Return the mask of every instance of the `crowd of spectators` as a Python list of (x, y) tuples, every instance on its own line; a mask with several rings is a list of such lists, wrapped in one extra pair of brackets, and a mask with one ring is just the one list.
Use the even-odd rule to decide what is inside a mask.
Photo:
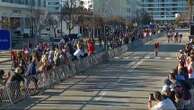
[[(40, 43), (38, 43), (33, 49), (31, 45), (33, 44), (31, 41), (30, 46), (25, 47), (21, 50), (17, 51), (13, 51), (11, 52), (12, 62), (12, 68), (13, 69), (8, 72), (3, 71), (5, 70), (0, 70), (0, 85), (3, 86), (11, 82), (17, 82), (19, 87), (21, 82), (22, 83), (23, 83), (26, 88), (28, 88), (28, 86), (31, 81), (34, 82), (35, 88), (38, 89), (38, 81), (37, 74), (41, 73), (44, 77), (45, 82), (46, 81), (48, 76), (47, 72), (51, 69), (63, 64), (68, 65), (71, 61), (80, 60), (88, 56), (91, 56), (96, 53), (96, 43), (94, 38), (84, 38), (80, 37), (76, 38), (72, 37), (65, 37), (55, 44), (53, 42), (50, 44), (46, 42)], [(131, 36), (132, 35), (121, 32), (115, 33), (114, 36), (110, 37), (108, 40), (110, 48), (116, 48), (122, 45), (123, 44), (128, 44)], [(107, 41), (102, 41), (105, 42)]]
[[(187, 43), (184, 49), (180, 50), (178, 54), (177, 55), (177, 59), (178, 63), (176, 67), (169, 73), (168, 78), (164, 80), (164, 84), (160, 92), (158, 91), (157, 90), (154, 94), (150, 94), (148, 102), (148, 109), (151, 110), (190, 110), (191, 104), (192, 95), (191, 94), (190, 89), (193, 88), (194, 84), (193, 79), (194, 81), (194, 49), (193, 47), (194, 43), (192, 40), (188, 43)], [(157, 101), (157, 104), (153, 106), (153, 101)]]

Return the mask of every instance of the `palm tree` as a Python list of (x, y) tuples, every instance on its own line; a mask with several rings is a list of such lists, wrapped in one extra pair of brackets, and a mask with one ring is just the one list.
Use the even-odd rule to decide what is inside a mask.
[(189, 10), (190, 10), (189, 15), (189, 20), (191, 24), (192, 21), (192, 17), (193, 5), (193, 0), (188, 0)]

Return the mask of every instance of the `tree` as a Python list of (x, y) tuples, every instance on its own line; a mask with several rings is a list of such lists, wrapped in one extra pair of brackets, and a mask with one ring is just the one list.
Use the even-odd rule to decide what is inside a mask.
[(151, 21), (152, 23), (153, 19), (153, 18), (149, 13), (142, 9), (138, 10), (136, 12), (136, 18), (134, 19), (136, 23), (137, 22), (143, 25), (150, 24)]
[(48, 15), (47, 15), (46, 19), (47, 17), (46, 22), (50, 29), (51, 34), (52, 32), (53, 31), (55, 39), (57, 36), (57, 28), (59, 25), (58, 18), (56, 16)]
[(142, 24), (146, 25), (147, 24), (151, 24), (149, 23), (153, 21), (152, 15), (151, 17), (148, 13), (144, 13), (146, 14), (143, 14), (141, 21)]
[(77, 24), (78, 20), (78, 15), (77, 17), (78, 12), (77, 8), (78, 10), (78, 2), (81, 0), (65, 0), (64, 2), (64, 6), (62, 10), (62, 12), (63, 18), (66, 23), (67, 28), (69, 32), (70, 35), (72, 31)]
[(31, 0), (30, 3), (29, 7), (31, 14), (30, 12), (29, 23), (31, 29), (30, 30), (31, 37), (35, 37), (35, 40), (37, 44), (38, 38), (40, 35), (41, 31), (45, 28), (45, 24), (46, 14), (47, 14), (45, 10), (37, 8), (36, 6), (35, 8), (35, 3)]
[(40, 36), (41, 31), (46, 27), (46, 22), (45, 24), (46, 17), (46, 13), (44, 11), (37, 9), (35, 10), (34, 10), (32, 14), (33, 14), (33, 18), (32, 21), (33, 25), (35, 28), (34, 27), (34, 32), (36, 37)]

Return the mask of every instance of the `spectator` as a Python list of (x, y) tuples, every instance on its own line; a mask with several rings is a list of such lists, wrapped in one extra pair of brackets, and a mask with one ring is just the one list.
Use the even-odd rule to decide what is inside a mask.
[(178, 71), (176, 76), (176, 80), (179, 81), (185, 81), (187, 78), (188, 73), (187, 72), (183, 66), (184, 65), (179, 64), (178, 69)]
[[(37, 85), (38, 81), (37, 77), (36, 74), (37, 76), (36, 67), (36, 60), (33, 58), (31, 58), (30, 61), (29, 66), (28, 64), (27, 71), (25, 73), (25, 87), (28, 93), (29, 91), (29, 87), (30, 81), (33, 81), (34, 85), (36, 90), (38, 90), (38, 83)], [(28, 94), (29, 96), (29, 93)]]
[(54, 56), (53, 60), (54, 58), (54, 63), (57, 67), (60, 63), (60, 57), (59, 59), (60, 55), (60, 50), (57, 48), (55, 48)]
[(4, 80), (4, 84), (6, 85), (10, 82), (11, 78), (11, 71), (9, 71), (8, 73), (7, 71), (7, 75), (6, 73), (3, 78)]
[(11, 59), (13, 62), (12, 66), (15, 68), (17, 65), (17, 55), (16, 51), (11, 51)]
[(14, 82), (15, 81), (19, 84), (21, 83), (19, 82), (24, 82), (24, 77), (22, 75), (22, 69), (19, 67), (18, 66), (15, 70), (15, 71), (12, 77), (11, 76), (11, 81)]
[(183, 97), (181, 93), (176, 93), (175, 95), (175, 99), (176, 105), (175, 103), (177, 110), (184, 110), (184, 102)]
[(194, 77), (194, 65), (192, 57), (188, 57), (187, 62), (188, 75), (189, 79), (193, 79)]
[(16, 71), (14, 72), (12, 77), (11, 75), (10, 84), (8, 84), (10, 88), (10, 89), (12, 92), (13, 98), (18, 97), (16, 96), (20, 96), (21, 92), (20, 91), (21, 86), (20, 85), (22, 81), (24, 84), (24, 78), (21, 74), (22, 71), (20, 67), (18, 67), (14, 70)]
[(62, 52), (64, 57), (64, 63), (68, 65), (70, 61), (68, 60), (72, 58), (71, 57), (68, 46), (66, 44), (63, 49), (62, 48)]
[(157, 104), (153, 106), (152, 103), (153, 99), (149, 97), (148, 104), (148, 110), (176, 110), (176, 108), (172, 101), (168, 98), (165, 99), (160, 92), (157, 91), (153, 94), (155, 95), (154, 98), (157, 103)]
[(77, 59), (82, 59), (80, 58), (84, 57), (84, 53), (81, 48), (78, 42), (77, 47), (77, 49), (74, 53), (74, 57), (75, 55)]
[(0, 70), (0, 84), (1, 86), (4, 85), (4, 74), (5, 74), (4, 70)]
[(170, 91), (174, 91), (173, 84), (169, 79), (166, 79), (164, 82), (164, 84), (161, 91), (162, 93), (167, 91), (165, 90), (168, 88), (170, 88)]
[(48, 64), (51, 68), (54, 64), (54, 49), (53, 48), (49, 50), (48, 59)]
[(90, 39), (88, 39), (87, 44), (88, 55), (91, 56), (93, 53), (94, 55), (95, 47), (93, 41)]
[(165, 99), (167, 98), (171, 99), (171, 100), (175, 105), (175, 93), (173, 89), (172, 89), (168, 86), (164, 86), (162, 91), (161, 91)]

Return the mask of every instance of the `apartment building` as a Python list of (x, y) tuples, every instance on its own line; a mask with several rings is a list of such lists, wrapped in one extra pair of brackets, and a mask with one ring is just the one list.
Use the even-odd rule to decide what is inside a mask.
[(94, 8), (94, 10), (95, 14), (106, 17), (117, 16), (124, 18), (129, 19), (132, 17), (130, 16), (134, 16), (135, 11), (140, 8), (140, 1), (138, 0), (93, 0)]
[(59, 13), (61, 10), (62, 4), (62, 0), (47, 0), (46, 6), (49, 13)]
[(176, 17), (174, 16), (178, 13), (180, 14), (186, 12), (184, 11), (188, 11), (188, 5), (187, 0), (141, 0), (141, 4), (142, 8), (150, 14), (156, 22), (160, 22), (165, 23), (175, 21)]
[(32, 10), (38, 10), (44, 12), (46, 12), (46, 0), (0, 0), (0, 28), (5, 28), (6, 26), (4, 25), (6, 25), (13, 30), (18, 30), (22, 32), (23, 32), (29, 28), (29, 19), (32, 15), (33, 16)]

